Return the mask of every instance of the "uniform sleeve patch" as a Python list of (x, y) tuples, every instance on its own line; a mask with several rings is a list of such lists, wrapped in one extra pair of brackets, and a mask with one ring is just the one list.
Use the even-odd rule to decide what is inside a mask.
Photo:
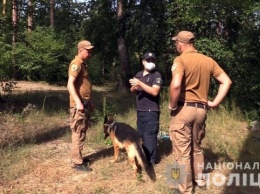
[(161, 78), (157, 78), (156, 81), (157, 84), (162, 84), (162, 79)]
[(174, 63), (171, 68), (171, 71), (174, 72), (177, 68), (178, 65), (175, 63)]
[(78, 67), (77, 65), (73, 64), (71, 67), (71, 70), (74, 71), (72, 72), (77, 71)]

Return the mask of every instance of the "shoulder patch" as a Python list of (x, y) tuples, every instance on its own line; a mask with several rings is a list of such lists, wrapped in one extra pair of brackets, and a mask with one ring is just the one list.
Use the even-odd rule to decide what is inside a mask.
[(72, 63), (71, 70), (74, 71), (72, 72), (77, 71), (78, 67), (77, 65), (73, 64)]
[(175, 63), (174, 63), (171, 68), (171, 71), (174, 72), (177, 68), (178, 65)]
[(161, 84), (162, 83), (162, 79), (161, 78), (157, 78), (156, 81), (157, 84)]

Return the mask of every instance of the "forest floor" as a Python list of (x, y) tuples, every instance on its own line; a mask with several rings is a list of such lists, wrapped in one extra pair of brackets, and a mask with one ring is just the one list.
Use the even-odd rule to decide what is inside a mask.
[[(84, 156), (90, 159), (90, 167), (94, 170), (90, 172), (83, 172), (72, 169), (69, 155), (70, 149), (70, 142), (67, 138), (61, 137), (35, 144), (30, 149), (29, 158), (22, 159), (14, 164), (10, 170), (15, 174), (16, 170), (22, 167), (28, 168), (28, 172), (21, 173), (15, 179), (5, 180), (0, 180), (0, 194), (52, 194), (56, 193), (69, 194), (141, 194), (160, 194), (175, 193), (167, 186), (167, 181), (171, 175), (172, 155), (170, 154), (171, 146), (170, 140), (168, 139), (158, 141), (159, 163), (154, 168), (157, 180), (155, 183), (151, 182), (146, 174), (140, 177), (134, 178), (132, 168), (128, 163), (126, 153), (122, 150), (119, 163), (111, 163), (109, 162), (113, 156), (113, 147), (104, 144), (98, 145), (87, 140), (93, 137), (95, 126), (87, 132), (87, 139), (83, 153)], [(66, 86), (52, 86), (43, 83), (19, 82), (18, 86), (18, 90), (26, 91), (41, 90), (55, 90), (66, 91)], [(235, 189), (227, 189), (224, 187), (217, 187), (211, 184), (206, 191), (195, 188), (196, 193), (201, 194), (214, 193), (212, 194), (228, 193), (233, 194), (240, 193), (239, 188)], [(60, 119), (60, 127), (66, 127), (68, 124), (68, 120)], [(249, 193), (257, 193), (256, 189), (250, 190), (249, 188), (248, 192), (240, 192), (244, 194)], [(218, 172), (214, 169), (211, 174)], [(244, 130), (244, 126), (241, 126), (241, 131)], [(228, 172), (222, 172), (225, 174)]]

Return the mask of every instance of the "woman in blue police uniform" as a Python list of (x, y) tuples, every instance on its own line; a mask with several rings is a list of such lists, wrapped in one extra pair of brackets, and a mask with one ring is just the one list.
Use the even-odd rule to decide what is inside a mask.
[(144, 151), (146, 155), (148, 163), (153, 166), (156, 162), (157, 137), (159, 130), (159, 124), (160, 110), (159, 103), (160, 99), (159, 94), (161, 87), (162, 81), (162, 77), (160, 73), (155, 70), (155, 63), (156, 59), (155, 54), (151, 52), (146, 52), (142, 58), (142, 62), (144, 67), (143, 71), (138, 72), (134, 78), (129, 80), (131, 85), (130, 92), (136, 92), (137, 122), (137, 130), (139, 134), (142, 139)]

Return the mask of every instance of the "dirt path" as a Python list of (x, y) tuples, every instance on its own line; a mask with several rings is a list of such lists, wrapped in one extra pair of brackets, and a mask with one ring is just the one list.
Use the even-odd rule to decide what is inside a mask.
[(31, 91), (44, 90), (42, 91), (51, 90), (67, 90), (66, 86), (58, 86), (52, 85), (42, 82), (38, 82), (22, 81), (18, 81), (16, 85), (15, 86), (15, 90), (22, 91)]

